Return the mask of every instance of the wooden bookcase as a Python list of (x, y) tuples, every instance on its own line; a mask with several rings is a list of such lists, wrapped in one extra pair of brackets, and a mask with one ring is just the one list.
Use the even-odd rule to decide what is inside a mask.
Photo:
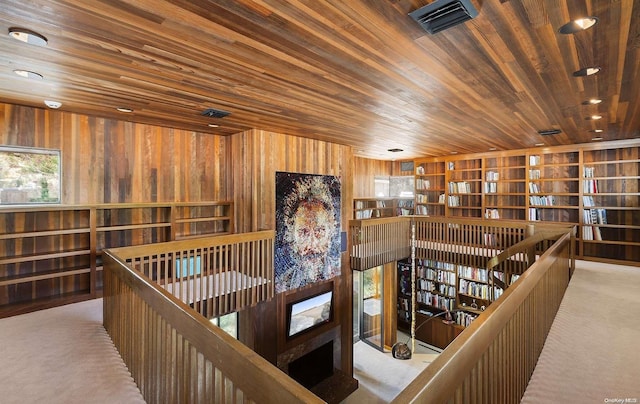
[(629, 140), (450, 156), (414, 160), (416, 187), (416, 214), (451, 217), (482, 217), (503, 220), (516, 220), (573, 223), (578, 225), (576, 254), (578, 258), (640, 265), (640, 139)]
[(445, 180), (447, 184), (445, 198), (446, 210), (446, 216), (459, 217), (482, 217), (482, 175), (483, 171), (481, 158), (467, 157), (469, 158), (452, 159), (446, 162)]
[(484, 164), (484, 180), (483, 185), (484, 203), (483, 210), (485, 219), (493, 219), (526, 220), (527, 216), (526, 180), (527, 168), (527, 158), (525, 154), (518, 154), (520, 155), (487, 157), (486, 156)]
[(445, 161), (430, 161), (418, 160), (414, 163), (416, 172), (415, 177), (415, 215), (445, 216), (445, 204), (444, 200), (446, 183), (445, 178)]
[(354, 219), (357, 220), (373, 218), (394, 217), (392, 216), (410, 215), (414, 213), (414, 198), (403, 198), (399, 197), (393, 198), (381, 198), (354, 198)]
[(226, 234), (233, 231), (233, 202), (216, 202), (174, 203), (139, 203), (105, 204), (74, 206), (55, 205), (0, 207), (0, 317), (8, 316), (96, 297), (102, 286), (102, 250), (108, 248), (153, 243), (206, 235)]
[(594, 150), (583, 150), (583, 163), (581, 187), (581, 208), (583, 213), (581, 217), (581, 243), (580, 254), (585, 257), (594, 257), (610, 259), (618, 259), (622, 258), (640, 263), (640, 148), (635, 147)]

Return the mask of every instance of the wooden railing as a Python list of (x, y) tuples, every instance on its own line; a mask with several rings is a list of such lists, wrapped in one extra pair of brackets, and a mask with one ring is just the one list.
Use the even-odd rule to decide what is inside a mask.
[(186, 240), (120, 248), (109, 250), (112, 254), (123, 260), (132, 268), (163, 288), (207, 318), (215, 317), (239, 310), (274, 297), (274, 231), (262, 231), (258, 232), (230, 235), (223, 237), (209, 237)]
[[(211, 238), (108, 250), (104, 251), (104, 325), (148, 403), (180, 402), (185, 403), (321, 403), (320, 399), (254, 352), (212, 324), (184, 301), (186, 296), (194, 296), (194, 290), (179, 297), (173, 295), (166, 289), (167, 283), (178, 279), (175, 263), (186, 257), (201, 256), (202, 274), (215, 275), (231, 269), (241, 272), (249, 278), (267, 277), (267, 273), (257, 271), (261, 265), (272, 269), (272, 243), (261, 244), (266, 240), (273, 240), (273, 231), (245, 235), (239, 234), (225, 237), (217, 241)], [(273, 274), (268, 283), (255, 289), (249, 286), (244, 290), (235, 290), (227, 308), (237, 307), (272, 295), (262, 287), (272, 288)], [(195, 278), (186, 271), (187, 284)], [(182, 270), (192, 269), (188, 263)]]
[[(518, 403), (524, 393), (569, 281), (572, 263), (573, 241), (573, 228), (568, 228), (565, 232), (520, 278), (517, 283), (505, 290), (502, 296), (494, 302), (468, 327), (411, 383), (394, 399), (392, 403), (471, 403)], [(495, 265), (531, 251), (547, 237), (557, 238), (557, 233), (541, 234), (507, 249), (501, 257), (493, 261)]]
[(410, 253), (411, 221), (410, 217), (391, 217), (377, 219), (353, 220), (349, 221), (350, 235), (350, 261), (351, 269), (364, 270), (408, 257)]

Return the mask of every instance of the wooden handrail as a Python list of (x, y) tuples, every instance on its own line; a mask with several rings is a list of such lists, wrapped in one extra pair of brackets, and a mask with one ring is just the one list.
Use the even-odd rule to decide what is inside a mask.
[(320, 399), (254, 352), (211, 323), (187, 305), (141, 274), (131, 268), (111, 251), (105, 251), (104, 308), (104, 325), (148, 403), (173, 402), (247, 402), (270, 403), (322, 403)]
[(473, 322), (411, 383), (394, 399), (392, 403), (434, 403), (453, 402), (457, 403), (482, 402), (518, 403), (527, 385), (569, 281), (572, 235), (568, 229), (520, 278), (516, 284), (510, 287)]

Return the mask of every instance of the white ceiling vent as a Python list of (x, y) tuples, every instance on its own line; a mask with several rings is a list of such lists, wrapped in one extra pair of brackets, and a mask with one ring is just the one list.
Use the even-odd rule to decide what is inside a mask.
[(436, 1), (422, 7), (408, 14), (421, 25), (424, 30), (431, 34), (434, 34), (469, 20), (477, 16), (478, 12), (469, 0), (436, 0)]

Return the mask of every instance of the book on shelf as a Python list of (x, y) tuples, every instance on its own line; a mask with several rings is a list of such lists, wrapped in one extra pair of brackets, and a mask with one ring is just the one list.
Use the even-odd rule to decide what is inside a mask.
[(541, 179), (541, 174), (539, 169), (530, 169), (529, 172), (529, 179)]
[(583, 185), (584, 193), (598, 193), (598, 191), (597, 180), (593, 179), (589, 179), (591, 180), (583, 180)]
[(552, 194), (547, 196), (530, 196), (530, 204), (536, 206), (551, 206), (555, 205), (555, 198)]
[(498, 181), (499, 179), (499, 173), (496, 171), (487, 171), (486, 174), (486, 181)]
[(448, 200), (448, 206), (452, 207), (456, 207), (460, 206), (460, 204), (459, 197), (454, 195), (449, 195)]
[(529, 182), (529, 192), (535, 194), (540, 193), (539, 185), (537, 183)]
[(485, 193), (496, 193), (497, 191), (497, 183), (493, 182), (485, 182), (484, 185), (484, 189)]
[(500, 217), (498, 209), (494, 209), (488, 208), (485, 211), (485, 218), (490, 219), (499, 219)]
[(539, 155), (530, 155), (529, 158), (529, 165), (532, 166), (536, 166), (540, 164), (541, 159)]
[(449, 192), (452, 193), (471, 193), (471, 187), (469, 183), (465, 181), (462, 181), (458, 182), (449, 182)]
[(537, 221), (541, 220), (540, 211), (538, 208), (529, 208), (528, 211), (528, 220), (531, 221)]
[(415, 209), (415, 214), (418, 215), (428, 215), (428, 206), (424, 205), (417, 205)]
[(590, 178), (594, 177), (595, 169), (594, 167), (584, 167), (583, 170), (583, 176), (586, 178)]
[(363, 210), (355, 212), (356, 218), (357, 219), (367, 219), (372, 217), (373, 209), (367, 209)]
[(446, 197), (444, 193), (439, 195), (438, 203), (440, 204), (444, 204), (445, 203), (445, 199)]
[(430, 188), (430, 180), (420, 178), (416, 180), (416, 188), (419, 190), (429, 190)]

